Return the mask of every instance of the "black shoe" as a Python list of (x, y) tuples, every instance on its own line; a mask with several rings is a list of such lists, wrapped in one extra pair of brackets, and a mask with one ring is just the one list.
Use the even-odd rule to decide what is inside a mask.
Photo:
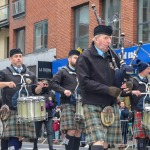
[(38, 150), (38, 148), (33, 148), (33, 150)]

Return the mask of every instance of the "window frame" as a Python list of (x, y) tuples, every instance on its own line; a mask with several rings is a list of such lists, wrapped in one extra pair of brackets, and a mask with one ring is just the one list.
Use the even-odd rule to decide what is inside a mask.
[[(115, 49), (116, 49), (120, 48), (121, 34), (121, 20), (119, 20), (119, 27), (117, 28), (113, 28), (112, 40), (111, 46)], [(106, 7), (108, 7), (108, 2), (107, 0), (103, 0), (102, 3), (102, 16), (103, 18), (101, 19), (107, 22), (106, 16), (107, 18), (108, 15), (108, 11), (106, 15)], [(115, 35), (116, 39), (118, 39), (119, 40), (115, 40), (118, 42), (114, 43), (113, 42), (115, 39), (113, 36), (114, 36), (114, 32), (115, 34), (117, 30), (118, 34), (117, 32), (117, 38)], [(119, 9), (120, 12), (118, 12), (121, 17), (121, 4), (122, 2), (119, 0), (118, 0), (120, 3), (120, 11)], [(111, 2), (112, 2), (112, 0), (108, 0)]]
[[(149, 32), (148, 39), (147, 37), (148, 40), (147, 41), (143, 40), (144, 38), (144, 34), (143, 33), (144, 29), (142, 26), (142, 30), (140, 30), (141, 26), (146, 25), (146, 23), (149, 27), (148, 29), (150, 30), (150, 21), (148, 19), (144, 22), (140, 22), (140, 21), (139, 17), (140, 19), (141, 17), (140, 13), (142, 10), (142, 14), (143, 12), (143, 5), (141, 9), (142, 9), (140, 12), (140, 7), (142, 5), (138, 4), (144, 0), (138, 0), (137, 3), (137, 9), (138, 7), (137, 16), (137, 38), (136, 38), (138, 42), (141, 41), (144, 43), (150, 43), (150, 31)], [(142, 18), (143, 20), (143, 17), (145, 17), (144, 15)], [(150, 6), (150, 1), (149, 4)], [(148, 0), (147, 1), (148, 3)], [(150, 10), (150, 7), (149, 8)], [(150, 14), (150, 11), (149, 12)]]
[[(89, 30), (90, 20), (89, 16), (90, 16), (89, 8), (89, 4), (87, 3), (83, 5), (81, 5), (79, 6), (74, 9), (74, 47), (76, 50), (79, 46), (82, 50), (83, 48), (83, 47), (80, 47), (80, 41), (85, 38), (87, 38), (88, 42), (87, 47), (84, 47), (84, 49), (87, 48), (88, 48), (89, 44)], [(80, 28), (80, 24), (79, 19), (80, 21), (80, 15), (79, 15), (82, 7), (83, 8), (84, 7), (87, 7), (88, 11), (88, 33), (86, 35), (80, 36), (79, 34), (80, 30), (79, 32)]]
[[(48, 50), (48, 20), (43, 20), (34, 24), (34, 52), (39, 52)], [(44, 36), (42, 37), (42, 41), (43, 45), (41, 45), (41, 48), (36, 48), (37, 41), (36, 40), (37, 36), (36, 35), (36, 27), (40, 27), (42, 24), (42, 35), (40, 36)], [(45, 41), (44, 37), (45, 38), (45, 33), (46, 27), (45, 29), (46, 26), (47, 24), (47, 35), (46, 33), (47, 37), (47, 42), (45, 47), (45, 45), (44, 41)]]
[[(21, 28), (20, 28), (15, 31), (16, 35), (16, 48), (20, 48), (23, 52), (25, 55), (25, 36), (26, 32), (25, 27)], [(23, 44), (24, 49), (22, 49), (22, 48), (18, 46), (18, 42), (19, 44), (20, 42), (17, 40), (20, 39), (17, 35), (20, 31), (24, 31), (24, 43), (21, 43), (22, 44)]]

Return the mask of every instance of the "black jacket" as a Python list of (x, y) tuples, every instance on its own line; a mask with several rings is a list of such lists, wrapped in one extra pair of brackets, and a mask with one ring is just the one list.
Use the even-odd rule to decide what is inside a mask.
[[(116, 85), (115, 82), (114, 77), (115, 79), (115, 72), (111, 57), (108, 51), (106, 54), (106, 57), (104, 58), (98, 54), (96, 49), (95, 48), (93, 42), (91, 46), (91, 47), (83, 52), (79, 57), (77, 61), (76, 67), (77, 77), (78, 77), (81, 90), (81, 94), (83, 99), (83, 103), (87, 104), (100, 105), (104, 106), (111, 105), (115, 103), (116, 103), (116, 99), (113, 97), (109, 95), (109, 88), (110, 86), (114, 86)], [(119, 68), (119, 61), (117, 57), (116, 59), (117, 61), (116, 62)]]
[[(11, 110), (15, 110), (17, 109), (12, 106), (12, 98), (14, 95), (21, 87), (21, 86), (16, 84), (20, 83), (21, 79), (21, 77), (17, 75), (17, 76), (12, 74), (15, 73), (17, 73), (15, 69), (11, 66), (9, 67), (7, 67), (7, 68), (0, 71), (0, 82), (8, 82), (12, 81), (18, 86), (14, 87), (16, 88), (12, 88), (6, 87), (1, 90), (2, 92), (2, 96), (3, 104), (7, 104)], [(22, 74), (28, 74), (29, 76), (24, 77), (24, 79), (26, 83), (31, 85), (36, 83), (37, 81), (35, 75), (31, 72), (23, 65), (23, 69), (21, 73)], [(31, 96), (32, 93), (32, 86), (28, 86), (30, 87), (27, 87), (28, 90)]]
[[(137, 78), (133, 78), (133, 89), (131, 90), (139, 90), (141, 92), (146, 92), (145, 85), (143, 84), (139, 84), (139, 80), (141, 82), (143, 82), (138, 75)], [(132, 111), (137, 110), (138, 110), (137, 105), (140, 99), (144, 97), (145, 95), (138, 96), (138, 97), (135, 95), (130, 95), (131, 109)], [(148, 78), (147, 81), (145, 83), (149, 82), (148, 81)]]
[(121, 112), (120, 116), (120, 120), (127, 120), (129, 115), (129, 110), (126, 106), (125, 108), (120, 108), (120, 114)]
[(60, 70), (58, 72), (52, 79), (50, 83), (50, 88), (55, 91), (60, 93), (61, 94), (60, 101), (61, 99), (61, 104), (68, 103), (70, 103), (70, 97), (67, 97), (64, 93), (65, 90), (70, 90), (73, 94), (75, 90), (75, 89), (77, 86), (77, 79), (75, 71), (70, 68), (68, 67), (70, 66), (65, 66), (71, 71), (69, 72), (73, 72), (71, 74), (64, 68), (63, 68)]

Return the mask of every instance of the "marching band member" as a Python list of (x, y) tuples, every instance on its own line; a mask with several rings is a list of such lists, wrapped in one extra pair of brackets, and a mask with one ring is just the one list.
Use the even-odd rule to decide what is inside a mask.
[[(0, 73), (0, 87), (2, 90), (2, 96), (3, 104), (7, 104), (5, 106), (7, 105), (7, 110), (8, 114), (10, 111), (10, 116), (6, 119), (8, 120), (3, 121), (3, 138), (9, 138), (8, 142), (8, 146), (9, 150), (17, 150), (21, 149), (22, 145), (22, 137), (27, 137), (34, 138), (35, 136), (35, 130), (33, 122), (29, 123), (22, 123), (18, 124), (16, 114), (17, 116), (17, 100), (18, 96), (16, 96), (20, 88), (20, 85), (16, 85), (19, 83), (20, 84), (21, 79), (21, 75), (26, 74), (28, 74), (29, 75), (24, 77), (24, 82), (27, 84), (36, 84), (36, 78), (32, 72), (28, 70), (28, 69), (23, 63), (23, 52), (19, 49), (13, 49), (11, 50), (10, 51), (10, 59), (11, 65), (5, 69), (1, 70)], [(40, 93), (42, 89), (43, 85), (41, 84), (42, 85), (37, 85), (39, 86), (37, 90), (36, 88), (35, 90), (36, 93)], [(31, 85), (28, 89), (29, 93), (33, 92), (32, 91), (32, 89)], [(14, 97), (16, 99), (13, 101)]]
[(46, 129), (47, 135), (47, 139), (49, 147), (49, 150), (54, 150), (53, 147), (53, 135), (52, 120), (53, 115), (52, 114), (52, 109), (55, 108), (57, 103), (55, 97), (55, 93), (49, 89), (49, 80), (47, 79), (43, 79), (39, 82), (42, 82), (44, 85), (44, 87), (43, 87), (41, 92), (40, 95), (44, 96), (46, 100), (46, 111), (48, 114), (48, 118), (45, 120), (39, 121), (35, 121), (36, 137), (34, 140), (34, 146), (33, 150), (38, 150), (38, 146), (37, 146), (39, 135), (40, 137), (40, 132), (42, 128), (42, 124), (44, 124)]
[[(112, 144), (118, 143), (118, 144), (122, 142), (121, 128), (119, 114), (119, 108), (117, 104), (117, 97), (120, 95), (121, 91), (120, 89), (116, 87), (115, 80), (115, 70), (112, 61), (110, 53), (109, 54), (108, 49), (111, 43), (111, 36), (113, 31), (111, 27), (103, 25), (98, 25), (94, 30), (94, 36), (93, 41), (91, 47), (83, 52), (79, 57), (76, 64), (77, 76), (79, 80), (79, 84), (81, 89), (81, 94), (83, 102), (84, 115), (85, 119), (86, 135), (87, 141), (91, 146), (91, 150), (103, 150), (109, 148), (107, 143)], [(100, 117), (101, 113), (106, 106), (113, 106), (108, 108), (112, 108), (108, 110), (109, 114), (103, 117)], [(109, 121), (114, 119), (114, 122), (112, 121), (111, 125), (107, 126), (108, 124), (104, 124), (105, 121), (102, 124), (102, 118), (104, 120), (108, 119), (107, 123), (109, 123)], [(119, 60), (116, 56), (116, 63), (119, 64)], [(112, 110), (115, 113), (112, 116)]]
[(149, 142), (150, 136), (150, 130), (146, 130), (145, 127), (144, 129), (141, 123), (142, 119), (142, 108), (137, 107), (139, 102), (144, 96), (145, 95), (141, 95), (141, 92), (146, 92), (146, 88), (144, 84), (138, 83), (141, 82), (148, 84), (147, 83), (149, 82), (147, 76), (149, 75), (150, 71), (150, 65), (147, 63), (142, 62), (138, 60), (137, 61), (138, 70), (138, 74), (137, 76), (133, 78), (133, 84), (132, 95), (130, 95), (131, 109), (134, 113), (133, 131), (133, 135), (137, 140), (137, 146), (138, 150), (146, 150), (146, 145), (147, 147)]
[(76, 101), (74, 95), (75, 89), (77, 86), (77, 79), (75, 71), (75, 67), (76, 61), (78, 57), (80, 54), (80, 52), (76, 50), (71, 50), (68, 55), (68, 65), (63, 68), (60, 70), (58, 72), (52, 79), (50, 83), (50, 88), (57, 92), (59, 92), (61, 95), (60, 99), (61, 101), (61, 106), (62, 112), (61, 110), (60, 129), (61, 131), (66, 133), (66, 135), (65, 146), (66, 150), (78, 150), (80, 145), (80, 138), (82, 130), (84, 127), (83, 123), (81, 122), (75, 122), (75, 118), (76, 106), (75, 108)]

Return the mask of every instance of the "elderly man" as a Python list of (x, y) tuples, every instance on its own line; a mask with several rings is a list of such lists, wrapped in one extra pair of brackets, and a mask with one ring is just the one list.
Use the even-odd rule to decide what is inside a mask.
[[(79, 57), (77, 61), (76, 68), (77, 76), (79, 80), (83, 102), (83, 106), (85, 119), (86, 133), (87, 142), (91, 145), (91, 150), (101, 150), (108, 149), (108, 143), (112, 144), (116, 143), (120, 143), (122, 142), (120, 122), (119, 119), (119, 109), (117, 103), (117, 97), (121, 94), (121, 89), (116, 87), (115, 74), (115, 67), (112, 61), (112, 56), (109, 51), (109, 47), (111, 43), (111, 36), (113, 31), (111, 26), (102, 25), (98, 25), (98, 26), (94, 28), (94, 36), (93, 41), (90, 48), (84, 51)], [(120, 68), (119, 59), (114, 56), (116, 60), (116, 63)], [(107, 112), (102, 114), (102, 111)], [(125, 90), (127, 90), (126, 87), (125, 85)]]

